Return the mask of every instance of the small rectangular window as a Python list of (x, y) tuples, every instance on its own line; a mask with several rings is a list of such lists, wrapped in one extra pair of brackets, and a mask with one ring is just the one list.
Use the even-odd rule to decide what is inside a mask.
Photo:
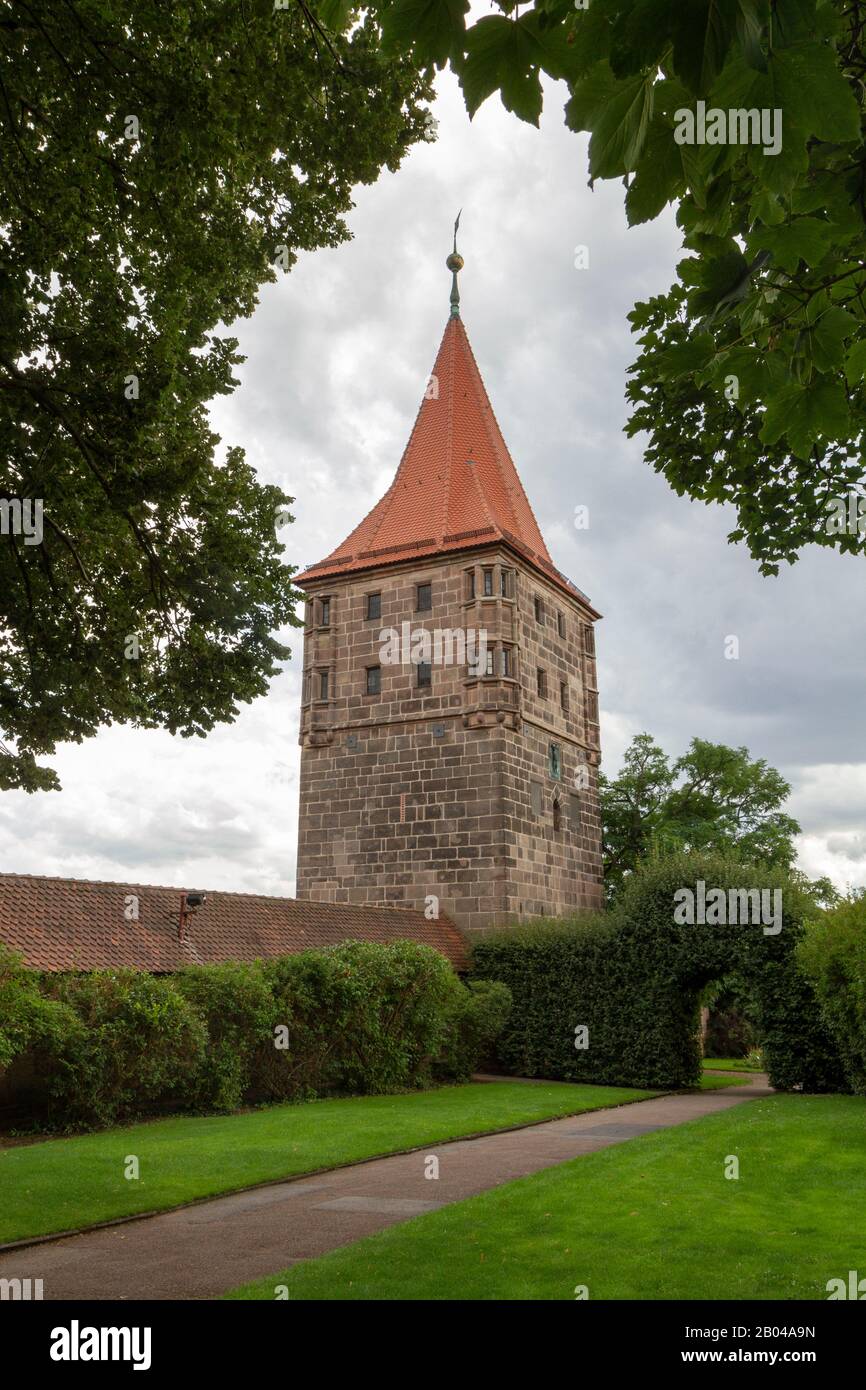
[(547, 682), (546, 671), (541, 668), (537, 668), (537, 693), (539, 697), (546, 698), (547, 694)]
[(560, 781), (562, 774), (562, 760), (561, 745), (552, 742), (549, 746), (549, 772), (551, 777)]
[(538, 624), (543, 624), (544, 620), (544, 608), (542, 599), (538, 596), (534, 596), (534, 607), (535, 619)]
[(594, 724), (598, 724), (599, 720), (598, 709), (598, 700), (597, 693), (587, 689), (586, 696), (586, 716), (588, 721)]
[(500, 593), (502, 597), (510, 597), (510, 571), (502, 568), (500, 575)]
[(476, 595), (475, 576), (475, 569), (467, 571), (467, 591), (469, 599), (474, 599)]
[(485, 657), (485, 674), (488, 676), (492, 676), (495, 674), (494, 669), (494, 653), (492, 649), (487, 649)]
[(493, 573), (492, 569), (483, 569), (483, 594), (485, 597), (493, 595)]
[(569, 708), (568, 685), (566, 681), (560, 681), (560, 704), (563, 711), (567, 713)]
[(417, 598), (416, 607), (417, 611), (428, 611), (432, 610), (432, 585), (428, 583), (417, 585)]
[(594, 655), (595, 648), (594, 641), (594, 632), (591, 625), (584, 626), (584, 647), (585, 653), (591, 656)]
[(331, 619), (331, 599), (325, 598), (320, 601), (320, 626), (329, 626)]
[(508, 678), (512, 677), (512, 654), (511, 649), (507, 647), (502, 647), (500, 655), (501, 659), (500, 670), (502, 676)]
[(562, 613), (558, 611), (557, 614), (557, 622), (558, 636), (564, 639), (566, 635), (565, 619)]
[(381, 593), (371, 593), (367, 595), (367, 603), (366, 616), (368, 620), (379, 620), (381, 617)]
[(369, 695), (378, 695), (381, 691), (381, 668), (377, 666), (366, 668), (366, 693)]
[(417, 686), (420, 688), (430, 687), (432, 683), (432, 668), (430, 662), (419, 662), (417, 665)]
[(305, 673), (303, 677), (303, 687), (302, 702), (305, 704), (309, 702), (310, 696), (310, 673)]
[(320, 672), (320, 700), (329, 700), (329, 672)]

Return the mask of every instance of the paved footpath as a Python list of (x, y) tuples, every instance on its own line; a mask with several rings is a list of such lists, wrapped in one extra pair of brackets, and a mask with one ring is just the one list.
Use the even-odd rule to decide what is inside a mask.
[[(37, 1245), (0, 1255), (0, 1278), (28, 1277), (44, 1279), (44, 1299), (208, 1299), (242, 1283), (283, 1269), (299, 1260), (311, 1258), (412, 1217), (641, 1134), (693, 1120), (772, 1093), (763, 1075), (756, 1074), (748, 1085), (710, 1092), (656, 1098), (471, 1140), (457, 1140), (409, 1154), (376, 1159), (325, 1174), (283, 1182), (216, 1199), (176, 1211)], [(439, 1180), (425, 1179), (425, 1158), (430, 1153), (439, 1158)]]

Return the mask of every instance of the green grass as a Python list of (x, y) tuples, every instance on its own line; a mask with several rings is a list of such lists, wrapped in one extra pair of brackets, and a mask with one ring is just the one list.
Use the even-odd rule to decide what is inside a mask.
[(743, 1059), (722, 1058), (718, 1059), (704, 1058), (703, 1063), (704, 1069), (723, 1071), (755, 1072), (763, 1070), (760, 1065), (749, 1063)]
[[(329, 1100), (280, 1106), (227, 1116), (173, 1118), (81, 1136), (0, 1149), (0, 1243), (80, 1227), (141, 1212), (167, 1209), (196, 1199), (417, 1146), (611, 1106), (659, 1094), (653, 1091), (551, 1082), (533, 1084), (505, 1081), (462, 1085), (409, 1094)], [(126, 1180), (123, 1172), (128, 1154), (139, 1158), (139, 1180)]]
[(712, 1090), (750, 1084), (751, 1077), (736, 1075), (716, 1075), (708, 1073), (703, 1073), (700, 1080), (699, 1086), (693, 1089)]
[[(866, 1275), (866, 1228), (858, 1216), (866, 1207), (866, 1099), (860, 1097), (775, 1095), (699, 1120), (613, 1146), (414, 1219), (342, 1249), (234, 1291), (226, 1297), (273, 1299), (275, 1283), (286, 1284), (292, 1300), (571, 1300), (578, 1285), (587, 1285), (590, 1299), (827, 1299), (826, 1282), (855, 1269)], [(724, 1178), (727, 1155), (739, 1157), (739, 1180)]]

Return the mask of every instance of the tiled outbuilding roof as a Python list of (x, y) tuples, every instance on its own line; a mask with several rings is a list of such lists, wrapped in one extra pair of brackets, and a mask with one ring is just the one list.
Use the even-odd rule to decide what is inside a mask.
[[(173, 971), (185, 965), (273, 957), (356, 939), (385, 943), (408, 939), (435, 947), (459, 970), (468, 965), (466, 943), (450, 919), (428, 920), (422, 911), (401, 908), (336, 905), (229, 892), (207, 892), (207, 902), (186, 918), (183, 938), (179, 930), (181, 889), (173, 888), (0, 873), (0, 942), (21, 953), (30, 968), (48, 971), (84, 971), (112, 967), (131, 967), (156, 973)], [(137, 898), (138, 920), (127, 920), (125, 913)]]
[(453, 315), (448, 321), (425, 396), (392, 486), (347, 539), (325, 559), (309, 566), (294, 582), (302, 589), (320, 580), (418, 557), (474, 548), (490, 543), (505, 542), (535, 565), (555, 584), (588, 604), (586, 596), (554, 566), (496, 419), (461, 319)]

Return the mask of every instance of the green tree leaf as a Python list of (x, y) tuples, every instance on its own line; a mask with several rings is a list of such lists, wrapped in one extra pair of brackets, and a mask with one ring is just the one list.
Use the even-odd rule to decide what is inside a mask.
[(761, 439), (770, 445), (785, 435), (794, 453), (800, 458), (807, 459), (812, 454), (813, 448), (823, 441), (845, 437), (849, 425), (847, 400), (844, 389), (838, 382), (820, 379), (803, 387), (793, 383), (781, 389), (768, 401), (764, 426), (761, 431)]
[(593, 121), (593, 130), (589, 147), (591, 177), (610, 177), (632, 171), (637, 165), (646, 140), (653, 111), (653, 82), (651, 77), (637, 77), (617, 84), (605, 104)]
[(674, 62), (677, 73), (696, 95), (704, 95), (709, 91), (722, 69), (735, 33), (740, 8), (737, 0), (681, 0), (677, 7), (674, 25)]
[(469, 9), (469, 0), (390, 0), (380, 7), (384, 51), (414, 50), (422, 63), (442, 66), (450, 59), (458, 59), (462, 54), (466, 31), (465, 16)]

